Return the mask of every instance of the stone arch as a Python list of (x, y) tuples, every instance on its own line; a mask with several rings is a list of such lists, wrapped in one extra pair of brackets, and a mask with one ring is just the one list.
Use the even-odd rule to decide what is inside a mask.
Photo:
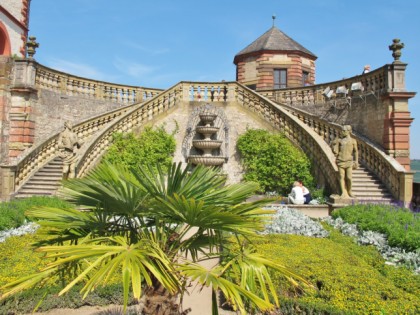
[(9, 36), (6, 28), (4, 24), (0, 21), (0, 55), (9, 56), (11, 56), (11, 46)]

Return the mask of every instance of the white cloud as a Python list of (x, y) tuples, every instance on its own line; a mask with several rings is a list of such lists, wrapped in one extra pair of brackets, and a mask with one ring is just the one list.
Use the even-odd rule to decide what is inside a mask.
[(113, 82), (116, 78), (115, 76), (104, 73), (93, 67), (89, 65), (84, 64), (60, 59), (53, 58), (48, 60), (48, 66), (59, 71), (60, 71), (77, 76), (86, 78)]
[(158, 70), (159, 70), (159, 67), (152, 66), (139, 63), (117, 57), (116, 57), (113, 63), (114, 67), (121, 72), (126, 75), (136, 78), (140, 78), (144, 79), (145, 76), (148, 76), (154, 73)]

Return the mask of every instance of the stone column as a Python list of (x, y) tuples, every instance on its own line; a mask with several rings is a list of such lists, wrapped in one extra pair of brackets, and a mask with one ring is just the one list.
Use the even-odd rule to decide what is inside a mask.
[(36, 69), (34, 60), (22, 60), (20, 61), (15, 61), (13, 72), (13, 77), (10, 92), (11, 97), (10, 99), (11, 105), (8, 119), (10, 123), (9, 136), (9, 150), (8, 154), (9, 160), (12, 160), (19, 156), (25, 149), (33, 145), (35, 132), (35, 122), (32, 116), (33, 109), (37, 99), (37, 91), (35, 87), (35, 77)]
[(400, 183), (400, 187), (399, 189), (400, 193), (399, 200), (403, 202), (403, 206), (406, 208), (409, 208), (410, 203), (412, 199), (413, 193), (413, 184), (414, 172), (406, 172), (402, 173), (399, 173)]
[(3, 201), (9, 201), (11, 197), (11, 196), (14, 192), (15, 174), (16, 169), (14, 166), (10, 166), (0, 165), (0, 200)]
[(410, 170), (409, 136), (410, 132), (409, 128), (413, 120), (410, 115), (408, 107), (408, 100), (415, 96), (416, 92), (407, 92), (405, 84), (405, 71), (407, 64), (400, 61), (401, 53), (401, 49), (404, 48), (404, 44), (400, 42), (400, 39), (393, 39), (393, 43), (388, 48), (393, 52), (394, 62), (388, 66), (387, 85), (387, 91), (384, 97), (384, 103), (388, 106), (384, 123), (383, 146), (386, 153), (395, 158), (406, 170)]

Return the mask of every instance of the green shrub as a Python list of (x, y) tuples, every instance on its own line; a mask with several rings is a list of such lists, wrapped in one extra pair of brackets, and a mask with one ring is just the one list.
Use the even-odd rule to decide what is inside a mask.
[(280, 194), (285, 195), (289, 193), (292, 187), (293, 182), (301, 179), (308, 188), (313, 188), (313, 178), (310, 172), (311, 168), (310, 161), (302, 151), (297, 148), (282, 134), (272, 134), (265, 130), (255, 129), (248, 129), (245, 134), (241, 135), (238, 139), (237, 144), (238, 149), (242, 157), (242, 161), (245, 171), (244, 179), (248, 181), (253, 181), (259, 183), (262, 192), (276, 192)]
[(269, 235), (256, 241), (256, 247), (260, 253), (296, 272), (315, 285), (318, 290), (314, 292), (309, 291), (305, 292), (297, 291), (283, 278), (273, 275), (275, 283), (284, 299), (288, 300), (291, 311), (278, 314), (294, 314), (292, 309), (307, 310), (298, 314), (416, 314), (420, 312), (420, 276), (406, 271), (394, 272), (390, 270), (374, 247), (359, 246), (349, 237), (345, 237), (337, 231), (330, 229), (330, 237), (326, 239), (315, 239), (302, 236), (290, 235)]
[(151, 166), (160, 165), (164, 171), (172, 164), (172, 157), (175, 151), (176, 143), (173, 135), (168, 134), (163, 127), (161, 127), (154, 129), (147, 127), (138, 137), (132, 133), (125, 134), (117, 133), (113, 135), (113, 143), (104, 157), (103, 160), (114, 164), (123, 165), (130, 168), (137, 168), (138, 166), (151, 165)]
[(72, 207), (70, 204), (56, 197), (36, 196), (32, 197), (19, 200), (15, 200), (8, 202), (4, 202), (0, 203), (0, 231), (3, 230), (14, 228), (21, 226), (25, 222), (26, 218), (24, 213), (28, 209), (35, 206), (45, 206), (62, 208), (66, 209)]
[(386, 235), (390, 246), (402, 248), (409, 251), (413, 251), (420, 248), (420, 217), (418, 213), (413, 213), (408, 209), (382, 205), (354, 205), (335, 210), (332, 214), (333, 218), (341, 217), (345, 222), (355, 224), (362, 230), (367, 230), (379, 232)]

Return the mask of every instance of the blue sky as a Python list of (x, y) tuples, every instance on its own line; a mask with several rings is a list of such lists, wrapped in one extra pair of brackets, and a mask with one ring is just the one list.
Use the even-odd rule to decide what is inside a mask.
[[(375, 69), (394, 61), (388, 48), (394, 38), (400, 38), (405, 45), (400, 60), (408, 64), (406, 74), (407, 91), (420, 93), (420, 0), (301, 0), (297, 1), (275, 0), (252, 1), (248, 0), (180, 0), (176, 1), (166, 0), (31, 0), (30, 35), (36, 36), (40, 45), (35, 56), (36, 60), (44, 65), (80, 76), (117, 83), (160, 88), (167, 88), (181, 81), (206, 81), (235, 80), (234, 56), (272, 26), (272, 14), (276, 15), (276, 26), (295, 40), (318, 56), (316, 82), (323, 83), (360, 74), (365, 64), (370, 64)], [(420, 94), (409, 102), (409, 109), (414, 120), (411, 129), (411, 158), (420, 159)]]

